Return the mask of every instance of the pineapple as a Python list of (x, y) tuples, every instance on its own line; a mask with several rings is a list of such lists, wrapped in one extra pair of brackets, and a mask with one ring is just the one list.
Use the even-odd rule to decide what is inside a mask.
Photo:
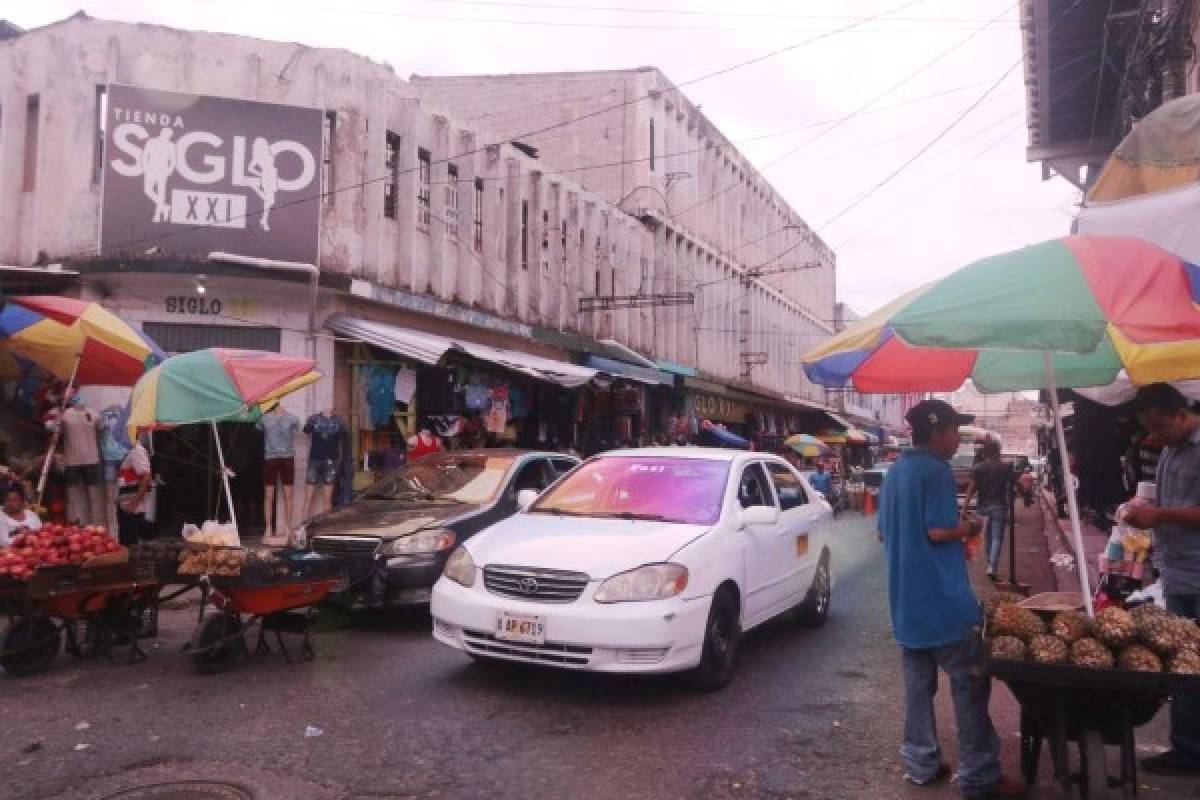
[(1095, 638), (1083, 637), (1074, 642), (1070, 649), (1070, 662), (1074, 665), (1085, 668), (1102, 669), (1110, 669), (1114, 666), (1115, 660), (1111, 651)]
[(1011, 636), (998, 636), (990, 641), (992, 659), (1002, 660), (1024, 661), (1027, 653), (1026, 645), (1021, 639)]
[(997, 609), (1004, 605), (1014, 605), (1019, 603), (1025, 599), (1020, 595), (1009, 592), (997, 591), (985, 600), (985, 608), (988, 621), (990, 622), (994, 616)]
[(1031, 661), (1042, 664), (1062, 664), (1067, 663), (1070, 653), (1067, 643), (1058, 637), (1050, 634), (1038, 634), (1033, 637), (1030, 643), (1028, 654)]
[(1167, 667), (1168, 671), (1175, 674), (1200, 675), (1200, 654), (1190, 650), (1183, 650), (1168, 661)]
[(1184, 649), (1190, 641), (1186, 620), (1164, 614), (1145, 615), (1138, 631), (1138, 637), (1140, 642), (1163, 658), (1170, 658)]
[(1130, 611), (1136, 623), (1139, 627), (1149, 618), (1167, 615), (1167, 613), (1164, 608), (1152, 602), (1148, 602), (1134, 607)]
[(1096, 614), (1095, 619), (1096, 638), (1114, 651), (1118, 651), (1132, 644), (1136, 639), (1137, 630), (1134, 618), (1130, 613), (1118, 607), (1112, 606), (1102, 610)]
[(1034, 613), (1015, 604), (1004, 604), (997, 608), (991, 621), (991, 628), (990, 633), (994, 636), (1012, 636), (1028, 643), (1036, 636), (1046, 633), (1046, 626), (1042, 619)]
[(1051, 625), (1051, 632), (1068, 643), (1072, 643), (1092, 635), (1093, 625), (1092, 620), (1085, 614), (1077, 611), (1066, 611), (1056, 615)]
[(1161, 660), (1149, 649), (1141, 645), (1134, 644), (1121, 651), (1117, 660), (1118, 667), (1123, 670), (1142, 672), (1161, 672), (1163, 667)]

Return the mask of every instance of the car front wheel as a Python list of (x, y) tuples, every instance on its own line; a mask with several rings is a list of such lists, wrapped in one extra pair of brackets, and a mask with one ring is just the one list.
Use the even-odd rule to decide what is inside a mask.
[(741, 633), (737, 602), (730, 590), (722, 589), (714, 595), (707, 620), (700, 664), (690, 673), (690, 682), (694, 688), (704, 691), (715, 691), (729, 684), (735, 670), (738, 647)]

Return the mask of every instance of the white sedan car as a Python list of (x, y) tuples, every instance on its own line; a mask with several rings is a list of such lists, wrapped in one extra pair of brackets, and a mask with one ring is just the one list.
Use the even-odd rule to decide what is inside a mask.
[(827, 539), (831, 508), (788, 463), (774, 455), (699, 448), (659, 448), (607, 452), (586, 462), (541, 495), (524, 510), (475, 536), (453, 553), (432, 594), (433, 636), (479, 659), (497, 659), (583, 670), (629, 673), (690, 671), (697, 686), (711, 690), (726, 685), (733, 673), (741, 633), (793, 609), (803, 624), (820, 626), (828, 613), (832, 581)]

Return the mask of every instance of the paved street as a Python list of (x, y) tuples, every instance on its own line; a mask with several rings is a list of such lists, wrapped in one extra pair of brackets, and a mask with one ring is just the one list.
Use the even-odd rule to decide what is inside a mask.
[[(956, 797), (951, 786), (926, 791), (903, 785), (895, 756), (900, 724), (896, 655), (887, 624), (885, 580), (871, 522), (853, 514), (839, 520), (834, 552), (838, 578), (832, 617), (824, 629), (808, 632), (782, 621), (746, 639), (740, 674), (726, 692), (698, 696), (669, 679), (621, 679), (534, 670), (484, 668), (431, 641), (424, 619), (383, 621), (319, 635), (317, 662), (291, 667), (272, 655), (214, 678), (196, 675), (178, 650), (192, 621), (184, 612), (171, 613), (148, 663), (135, 667), (60, 661), (50, 673), (30, 680), (0, 682), (5, 731), (0, 743), (8, 798), (97, 798), (137, 783), (220, 778), (253, 789), (255, 798), (559, 797), (590, 798), (801, 798)], [(1010, 760), (1015, 743), (1015, 705), (1002, 688), (994, 703)], [(1187, 797), (1169, 789), (1154, 797)], [(308, 725), (321, 730), (319, 736), (305, 736)]]

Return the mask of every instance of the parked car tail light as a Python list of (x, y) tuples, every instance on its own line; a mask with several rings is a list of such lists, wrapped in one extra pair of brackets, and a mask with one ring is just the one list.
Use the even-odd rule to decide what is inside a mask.
[(475, 564), (470, 554), (465, 547), (461, 546), (450, 555), (444, 570), (445, 577), (465, 587), (469, 588), (473, 586), (476, 580), (476, 569)]
[(601, 603), (633, 602), (665, 599), (678, 595), (686, 588), (688, 581), (688, 571), (684, 565), (665, 563), (647, 565), (612, 576), (601, 584), (594, 597), (595, 601)]
[(386, 545), (385, 550), (386, 555), (404, 555), (425, 554), (443, 551), (452, 548), (456, 542), (456, 534), (450, 529), (435, 529), (434, 530), (422, 531), (399, 537)]

